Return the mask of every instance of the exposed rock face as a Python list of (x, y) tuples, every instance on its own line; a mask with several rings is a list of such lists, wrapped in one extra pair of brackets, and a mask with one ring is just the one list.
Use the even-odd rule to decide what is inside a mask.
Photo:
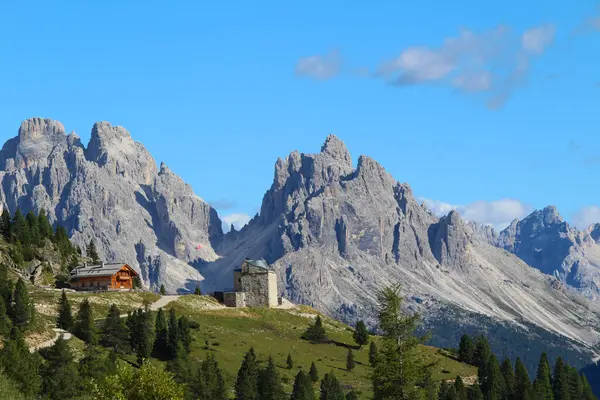
[(490, 240), (491, 243), (516, 255), (528, 264), (546, 274), (553, 275), (563, 283), (578, 290), (588, 297), (595, 298), (600, 294), (600, 225), (594, 225), (583, 231), (578, 231), (574, 228), (569, 226), (560, 215), (554, 206), (549, 206), (541, 210), (535, 211), (521, 221), (513, 221), (510, 226), (501, 232), (495, 240)]
[(211, 261), (217, 258), (212, 245), (222, 237), (221, 224), (214, 210), (193, 193), (192, 189), (164, 165), (158, 169), (154, 160), (145, 148), (134, 140), (124, 128), (101, 122), (94, 125), (88, 147), (84, 147), (75, 133), (67, 135), (61, 123), (47, 119), (34, 118), (22, 123), (18, 136), (8, 141), (0, 152), (1, 181), (0, 202), (13, 213), (18, 206), (24, 211), (46, 209), (51, 220), (64, 226), (72, 237), (73, 242), (85, 249), (91, 238), (95, 239), (100, 256), (107, 261), (126, 261), (140, 272), (146, 284), (152, 286), (164, 284), (169, 292), (184, 287), (195, 288), (197, 281), (203, 279), (197, 270), (187, 263), (197, 261)]
[[(348, 151), (338, 138), (329, 135), (319, 154), (292, 153), (276, 163), (273, 184), (264, 197), (260, 214), (234, 236), (227, 234), (219, 251), (223, 258), (202, 267), (201, 272), (208, 278), (203, 283), (205, 290), (229, 288), (232, 284), (232, 270), (240, 265), (244, 257), (263, 258), (276, 267), (281, 294), (292, 301), (312, 305), (333, 316), (351, 322), (360, 318), (374, 323), (375, 293), (381, 286), (400, 283), (410, 309), (422, 311), (426, 319), (433, 323), (440, 318), (463, 318), (456, 314), (448, 314), (448, 309), (472, 313), (526, 331), (531, 324), (589, 345), (598, 341), (598, 322), (593, 312), (599, 307), (553, 285), (555, 279), (543, 274), (508, 252), (491, 245), (497, 238), (493, 230), (465, 224), (455, 211), (440, 219), (416, 201), (409, 186), (396, 181), (372, 158), (359, 156), (357, 167), (353, 168)], [(549, 215), (543, 218), (544, 226), (561, 223)], [(517, 241), (505, 236), (506, 243)]]

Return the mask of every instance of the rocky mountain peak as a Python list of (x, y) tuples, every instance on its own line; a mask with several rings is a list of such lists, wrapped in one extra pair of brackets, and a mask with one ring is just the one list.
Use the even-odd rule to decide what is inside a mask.
[(95, 163), (105, 168), (113, 174), (120, 175), (126, 178), (134, 180), (144, 184), (151, 184), (157, 172), (156, 163), (144, 146), (134, 141), (128, 131), (124, 128), (120, 126), (114, 126), (108, 122), (96, 122), (93, 127), (90, 140), (86, 150), (86, 158), (90, 161)]
[(135, 152), (135, 143), (128, 132), (122, 126), (114, 126), (108, 122), (104, 121), (95, 123), (92, 129), (91, 136), (87, 149), (87, 155), (89, 160), (97, 163), (103, 166), (108, 160), (107, 154), (111, 153), (120, 152), (131, 154)]
[(59, 122), (48, 119), (36, 117), (24, 121), (20, 126), (17, 137), (6, 142), (2, 150), (1, 161), (6, 170), (28, 167), (39, 164), (43, 166), (47, 164), (48, 158), (54, 150), (62, 145), (66, 145), (66, 133), (63, 125)]
[(544, 208), (541, 212), (545, 225), (559, 224), (564, 222), (563, 218), (560, 214), (555, 206), (551, 205), (549, 205)]
[(324, 143), (321, 148), (321, 153), (328, 155), (339, 162), (352, 166), (352, 160), (349, 152), (344, 142), (336, 136), (330, 133), (327, 137)]
[(35, 117), (23, 121), (18, 132), (19, 141), (23, 144), (31, 141), (44, 140), (51, 139), (49, 140), (56, 141), (62, 139), (66, 136), (65, 128), (61, 122), (45, 118)]

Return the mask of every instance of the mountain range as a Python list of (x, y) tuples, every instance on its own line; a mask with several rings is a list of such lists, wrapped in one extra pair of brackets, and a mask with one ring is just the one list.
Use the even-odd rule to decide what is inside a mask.
[(86, 147), (75, 133), (67, 134), (60, 122), (35, 117), (22, 123), (17, 137), (7, 141), (0, 152), (0, 202), (12, 212), (46, 209), (52, 221), (65, 227), (75, 243), (84, 248), (94, 238), (101, 256), (108, 261), (125, 261), (141, 272), (145, 284), (154, 289), (162, 283), (169, 290), (191, 290), (200, 280), (204, 291), (232, 288), (232, 271), (245, 258), (263, 258), (276, 269), (281, 295), (295, 302), (311, 305), (347, 323), (360, 319), (374, 325), (376, 290), (385, 285), (400, 284), (409, 310), (423, 313), (424, 329), (430, 332), (435, 345), (455, 345), (461, 333), (493, 333), (495, 350), (506, 353), (532, 351), (531, 364), (538, 349), (562, 355), (575, 365), (588, 363), (600, 338), (600, 306), (593, 301), (599, 292), (600, 224), (581, 232), (569, 227), (553, 206), (535, 212), (498, 233), (491, 228), (464, 221), (455, 210), (439, 218), (416, 200), (409, 185), (395, 180), (375, 159), (360, 155), (355, 166), (344, 142), (330, 134), (318, 154), (292, 153), (276, 162), (273, 182), (264, 196), (260, 212), (242, 230), (223, 233), (217, 213), (163, 163), (159, 167), (143, 145), (134, 141), (126, 129), (104, 122), (96, 123)]

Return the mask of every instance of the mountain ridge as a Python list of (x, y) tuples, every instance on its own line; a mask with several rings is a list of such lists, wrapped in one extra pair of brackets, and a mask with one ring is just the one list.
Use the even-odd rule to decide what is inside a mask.
[(223, 234), (217, 213), (163, 163), (159, 167), (143, 145), (134, 141), (124, 128), (101, 122), (94, 124), (87, 148), (75, 134), (67, 135), (61, 123), (40, 118), (24, 121), (17, 137), (6, 142), (0, 153), (0, 201), (12, 211), (46, 208), (52, 221), (65, 225), (74, 242), (83, 247), (93, 238), (103, 259), (128, 259), (140, 271), (145, 283), (154, 288), (163, 283), (169, 291), (195, 288), (200, 280), (204, 291), (230, 289), (233, 285), (232, 271), (245, 258), (265, 258), (277, 271), (280, 293), (294, 302), (313, 306), (329, 315), (349, 323), (362, 319), (374, 326), (377, 288), (400, 282), (408, 310), (421, 312), (439, 342), (450, 340), (459, 326), (478, 332), (489, 330), (507, 332), (498, 347), (508, 345), (510, 336), (518, 337), (520, 346), (527, 347), (536, 341), (559, 347), (581, 361), (589, 359), (600, 336), (598, 325), (599, 306), (566, 289), (560, 280), (527, 265), (523, 260), (490, 242), (494, 232), (465, 222), (455, 210), (440, 219), (416, 200), (409, 185), (393, 178), (378, 161), (362, 154), (354, 167), (348, 148), (338, 137), (329, 134), (318, 153), (293, 152), (275, 163), (273, 181), (262, 200), (261, 210), (243, 229)]

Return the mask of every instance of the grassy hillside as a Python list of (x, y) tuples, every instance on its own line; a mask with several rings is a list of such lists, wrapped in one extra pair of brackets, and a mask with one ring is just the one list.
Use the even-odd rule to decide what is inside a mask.
[[(165, 309), (174, 308), (178, 315), (184, 315), (199, 324), (199, 329), (192, 329), (193, 341), (190, 357), (193, 362), (200, 362), (210, 352), (214, 354), (224, 372), (227, 387), (232, 388), (244, 354), (253, 346), (260, 362), (265, 362), (271, 354), (278, 367), (287, 391), (291, 392), (295, 375), (301, 369), (307, 372), (314, 360), (321, 378), (327, 372), (333, 371), (346, 390), (355, 389), (361, 398), (369, 398), (371, 394), (370, 374), (371, 370), (368, 361), (368, 345), (359, 350), (354, 348), (356, 366), (352, 372), (345, 371), (347, 348), (356, 346), (352, 338), (352, 328), (324, 316), (323, 321), (329, 337), (335, 344), (312, 344), (300, 338), (302, 334), (317, 315), (317, 311), (309, 307), (299, 306), (288, 309), (240, 309), (224, 308), (211, 297), (205, 296), (186, 295), (167, 305)], [(89, 298), (95, 318), (104, 318), (111, 303), (117, 304), (122, 314), (142, 306), (144, 301), (154, 302), (160, 297), (152, 293), (115, 293), (96, 294), (67, 293), (75, 314), (82, 299)], [(475, 368), (458, 362), (441, 349), (421, 345), (421, 354), (427, 361), (436, 362), (434, 380), (450, 380), (459, 375), (469, 383), (477, 373)], [(54, 291), (37, 289), (31, 292), (38, 314), (50, 330), (53, 326), (60, 291)], [(68, 342), (79, 358), (82, 354), (83, 343), (74, 337)], [(290, 371), (286, 366), (286, 359), (289, 352), (294, 360), (294, 366)], [(135, 355), (125, 357), (135, 363)], [(153, 358), (152, 363), (163, 364)]]
[[(269, 355), (273, 356), (288, 391), (291, 391), (295, 374), (302, 368), (307, 373), (313, 360), (321, 376), (332, 370), (347, 389), (355, 388), (363, 398), (369, 396), (371, 391), (369, 375), (371, 370), (368, 361), (368, 346), (354, 350), (357, 363), (355, 369), (351, 372), (345, 371), (347, 346), (355, 346), (352, 336), (352, 329), (343, 324), (324, 317), (324, 325), (330, 338), (336, 344), (312, 344), (299, 338), (318, 313), (312, 308), (301, 306), (290, 309), (239, 309), (223, 308), (210, 298), (190, 295), (181, 297), (178, 301), (169, 304), (166, 308), (175, 308), (178, 314), (184, 315), (200, 325), (199, 329), (193, 331), (194, 341), (191, 354), (192, 360), (202, 360), (208, 352), (212, 352), (225, 372), (228, 386), (232, 387), (244, 353), (251, 347), (255, 347), (259, 361), (265, 362)], [(434, 380), (454, 379), (458, 374), (471, 382), (476, 373), (476, 368), (461, 363), (450, 357), (443, 351), (433, 347), (421, 346), (420, 350), (423, 357), (429, 361), (436, 362)], [(294, 361), (294, 368), (290, 371), (285, 367), (288, 353), (290, 353)]]

